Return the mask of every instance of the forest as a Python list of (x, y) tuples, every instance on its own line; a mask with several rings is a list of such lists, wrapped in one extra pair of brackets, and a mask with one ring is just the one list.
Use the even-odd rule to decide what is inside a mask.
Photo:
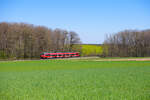
[(74, 48), (74, 44), (80, 44), (81, 42), (79, 37), (77, 33), (73, 31), (68, 32), (67, 30), (57, 29), (55, 29), (53, 30), (44, 26), (36, 26), (31, 24), (21, 23), (11, 23), (4, 22), (0, 23), (0, 58), (3, 59), (11, 58), (15, 59), (24, 58), (39, 58), (40, 53), (45, 52), (66, 52), (79, 51), (80, 48), (79, 45), (75, 47)]
[(117, 57), (146, 57), (150, 56), (150, 30), (126, 30), (113, 34), (107, 35), (107, 36), (103, 44), (103, 54), (104, 56)]

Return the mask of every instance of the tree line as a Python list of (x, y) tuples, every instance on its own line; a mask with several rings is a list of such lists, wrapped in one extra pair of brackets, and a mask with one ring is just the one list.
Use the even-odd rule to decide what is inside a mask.
[(122, 31), (115, 34), (109, 35), (108, 34), (104, 42), (103, 47), (103, 56), (118, 57), (145, 57), (150, 56), (150, 30), (145, 30), (141, 31), (135, 30), (124, 30), (126, 31)]
[[(39, 58), (40, 53), (45, 52), (77, 52), (75, 51), (82, 53), (82, 45), (80, 45), (81, 42), (79, 37), (77, 33), (73, 31), (68, 32), (70, 31), (59, 29), (55, 29), (53, 30), (44, 26), (36, 26), (31, 24), (21, 23), (13, 23), (1, 22), (0, 25), (0, 59), (7, 58), (12, 58), (16, 59), (23, 58)], [(102, 50), (101, 56), (118, 57), (143, 57), (150, 56), (150, 30), (141, 30), (143, 31), (135, 30), (126, 30), (113, 34), (107, 35), (107, 36), (104, 42), (101, 46)], [(90, 55), (94, 55), (96, 54), (92, 54)]]
[(1, 22), (0, 25), (0, 58), (17, 58), (15, 59), (22, 58), (39, 58), (40, 53), (43, 52), (69, 52), (78, 51), (80, 50), (80, 46), (79, 45), (75, 46), (74, 44), (80, 44), (81, 42), (79, 37), (77, 33), (73, 31), (68, 32), (67, 30), (57, 29), (53, 30), (43, 26), (36, 26), (31, 24), (21, 23), (13, 23)]

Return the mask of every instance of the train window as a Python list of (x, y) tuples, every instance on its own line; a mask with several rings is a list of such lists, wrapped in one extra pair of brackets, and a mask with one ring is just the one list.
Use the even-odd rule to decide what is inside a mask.
[(52, 56), (49, 54), (45, 55), (48, 56)]
[(40, 53), (40, 55), (44, 55), (44, 53)]

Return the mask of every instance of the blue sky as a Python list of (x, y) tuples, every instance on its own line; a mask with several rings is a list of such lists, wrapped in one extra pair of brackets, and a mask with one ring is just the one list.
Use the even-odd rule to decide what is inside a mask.
[(150, 0), (0, 0), (0, 22), (23, 22), (36, 25), (43, 25), (45, 26), (53, 29), (58, 28), (65, 29), (69, 31), (74, 31), (78, 33), (83, 43), (94, 43), (98, 44), (103, 42), (105, 38), (106, 34), (111, 34), (127, 29), (136, 29), (141, 30), (146, 29), (150, 29)]

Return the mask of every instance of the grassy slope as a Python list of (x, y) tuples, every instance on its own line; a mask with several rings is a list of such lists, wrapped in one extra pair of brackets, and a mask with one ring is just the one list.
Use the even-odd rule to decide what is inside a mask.
[(102, 46), (98, 45), (92, 45), (88, 44), (90, 45), (84, 45), (83, 43), (82, 48), (82, 56), (87, 56), (94, 55), (98, 55), (102, 54)]
[(134, 61), (123, 61), (105, 62), (107, 61), (100, 62), (92, 61), (62, 60), (46, 60), (42, 61), (29, 61), (7, 62), (0, 62), (0, 100), (43, 100), (41, 99), (48, 100), (101, 100), (99, 99), (112, 100), (127, 100), (146, 100), (150, 99), (150, 93), (149, 95), (150, 85), (150, 62), (146, 61), (142, 61), (138, 62)]

